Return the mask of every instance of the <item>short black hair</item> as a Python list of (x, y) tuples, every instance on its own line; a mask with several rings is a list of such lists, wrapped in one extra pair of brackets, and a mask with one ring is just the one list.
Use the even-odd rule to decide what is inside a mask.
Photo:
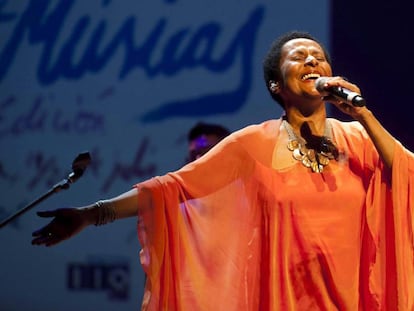
[(299, 31), (296, 30), (285, 33), (274, 40), (264, 58), (263, 63), (263, 71), (265, 83), (268, 90), (272, 98), (279, 103), (282, 107), (284, 106), (283, 101), (279, 95), (272, 92), (269, 87), (269, 81), (279, 81), (281, 77), (280, 66), (281, 55), (284, 44), (291, 40), (300, 38), (309, 39), (318, 43), (322, 48), (326, 59), (329, 64), (331, 64), (331, 59), (328, 51), (321, 42), (308, 32), (304, 31)]
[(188, 133), (188, 141), (191, 141), (202, 135), (216, 135), (220, 140), (229, 135), (230, 131), (226, 128), (223, 126), (217, 124), (213, 124), (201, 122), (198, 122), (197, 124), (192, 127)]

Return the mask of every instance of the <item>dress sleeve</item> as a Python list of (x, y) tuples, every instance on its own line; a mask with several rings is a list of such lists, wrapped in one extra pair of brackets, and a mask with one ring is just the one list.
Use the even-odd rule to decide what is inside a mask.
[[(193, 287), (199, 283), (206, 284), (207, 280), (206, 256), (212, 253), (207, 244), (223, 235), (226, 226), (221, 225), (220, 218), (225, 223), (232, 221), (237, 221), (237, 214), (230, 212), (226, 215), (222, 214), (228, 206), (238, 206), (232, 201), (242, 197), (241, 192), (243, 188), (241, 181), (250, 173), (254, 165), (243, 147), (234, 137), (229, 137), (217, 145), (202, 157), (177, 171), (153, 178), (147, 181), (137, 184), (138, 191), (151, 191), (150, 199), (144, 205), (140, 202), (141, 207), (138, 213), (138, 235), (141, 246), (140, 259), (146, 275), (146, 282), (142, 310), (179, 310), (180, 299), (184, 299), (180, 293), (183, 289), (177, 289), (178, 284), (188, 283)], [(210, 297), (210, 293), (206, 293), (199, 298)], [(208, 227), (202, 224), (208, 221), (212, 222)], [(201, 292), (208, 287), (204, 286), (197, 291)], [(185, 275), (184, 271), (191, 271), (191, 275)], [(223, 194), (233, 193), (232, 198)], [(182, 265), (187, 266), (184, 270)]]
[[(185, 300), (186, 310), (205, 310), (199, 306), (211, 306), (212, 298), (220, 300), (218, 296), (226, 291), (211, 293), (220, 284), (228, 284), (229, 276), (233, 275), (240, 276), (239, 266), (237, 262), (249, 257), (254, 224), (247, 193), (254, 198), (255, 190), (246, 190), (246, 180), (252, 180), (257, 161), (271, 163), (271, 150), (273, 149), (278, 122), (273, 122), (269, 125), (248, 127), (230, 135), (224, 139), (199, 159), (174, 172), (145, 181), (136, 185), (137, 191), (151, 191), (150, 199), (142, 205), (142, 199), (138, 213), (138, 235), (141, 246), (141, 262), (146, 275), (146, 282), (142, 310), (181, 310), (181, 305)], [(234, 235), (234, 232), (244, 232), (245, 234)]]
[(413, 225), (414, 193), (414, 155), (396, 141), (393, 165), (391, 174), (379, 164), (374, 172), (368, 189), (366, 209), (367, 228), (362, 252), (365, 256), (363, 264), (369, 265), (369, 292), (374, 295), (381, 305), (385, 305), (387, 310), (414, 310), (414, 241), (413, 237), (414, 229)]

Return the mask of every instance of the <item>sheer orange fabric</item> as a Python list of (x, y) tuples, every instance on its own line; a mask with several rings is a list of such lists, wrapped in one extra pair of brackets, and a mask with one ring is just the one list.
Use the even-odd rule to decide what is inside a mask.
[(272, 120), (247, 127), (230, 135), (204, 156), (179, 170), (136, 185), (152, 192), (153, 200), (139, 211), (138, 233), (141, 245), (141, 260), (147, 279), (142, 310), (201, 310), (205, 311), (282, 310), (296, 311), (311, 310), (414, 310), (413, 201), (414, 156), (397, 142), (392, 176), (384, 169), (375, 149), (362, 127), (356, 122), (341, 122), (330, 118), (333, 128), (334, 140), (342, 153), (339, 161), (331, 161), (322, 174), (313, 173), (298, 162), (285, 170), (275, 170), (272, 165), (281, 120)]

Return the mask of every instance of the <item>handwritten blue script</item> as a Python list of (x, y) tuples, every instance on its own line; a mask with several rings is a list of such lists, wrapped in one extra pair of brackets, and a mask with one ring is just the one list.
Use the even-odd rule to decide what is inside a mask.
[[(120, 48), (124, 50), (123, 57), (118, 74), (120, 80), (124, 79), (135, 69), (140, 68), (151, 79), (158, 75), (172, 77), (184, 70), (203, 68), (214, 74), (227, 73), (232, 67), (236, 66), (235, 61), (239, 55), (241, 71), (239, 85), (232, 91), (208, 94), (195, 98), (168, 101), (160, 104), (154, 109), (143, 113), (138, 119), (143, 122), (152, 122), (176, 116), (193, 116), (235, 112), (242, 107), (245, 102), (251, 87), (253, 57), (256, 37), (264, 15), (264, 8), (259, 6), (252, 10), (247, 19), (240, 27), (227, 45), (219, 41), (223, 26), (216, 22), (208, 22), (193, 29), (186, 27), (176, 30), (169, 38), (165, 39), (166, 30), (172, 30), (167, 18), (161, 17), (151, 29), (140, 45), (136, 44), (137, 21), (136, 16), (127, 16), (112, 37), (108, 38), (108, 22), (103, 19), (96, 22), (92, 16), (86, 14), (78, 16), (70, 31), (62, 32), (77, 0), (62, 0), (57, 2), (46, 0), (28, 1), (27, 7), (20, 13), (4, 12), (8, 1), (2, 0), (0, 4), (0, 25), (13, 29), (0, 52), (0, 81), (4, 80), (14, 62), (20, 46), (27, 40), (29, 46), (42, 45), (43, 48), (37, 64), (37, 79), (40, 84), (46, 86), (51, 85), (61, 79), (78, 80), (89, 73), (96, 74), (106, 68)], [(110, 10), (111, 1), (103, 1), (101, 5), (103, 10)], [(156, 51), (161, 51), (162, 56), (156, 63), (152, 58)], [(224, 51), (217, 57), (219, 48)], [(164, 46), (160, 46), (161, 42), (165, 42)], [(67, 37), (62, 38), (64, 32)]]

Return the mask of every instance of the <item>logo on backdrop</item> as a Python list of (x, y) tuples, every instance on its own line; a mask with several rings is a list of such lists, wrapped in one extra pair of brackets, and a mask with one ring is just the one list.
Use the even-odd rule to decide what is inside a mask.
[(129, 261), (125, 259), (109, 259), (101, 257), (103, 258), (92, 258), (85, 262), (72, 262), (67, 265), (67, 288), (72, 291), (93, 292), (106, 292), (109, 300), (129, 300), (130, 284), (130, 270)]

